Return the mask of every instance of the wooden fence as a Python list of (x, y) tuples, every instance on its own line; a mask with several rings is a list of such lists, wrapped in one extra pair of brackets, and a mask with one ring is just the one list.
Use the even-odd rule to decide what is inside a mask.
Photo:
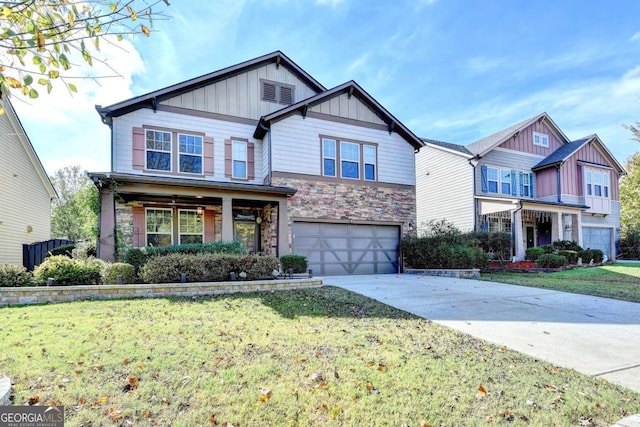
[(35, 267), (41, 263), (46, 257), (48, 252), (61, 246), (74, 243), (73, 241), (65, 239), (54, 239), (46, 241), (29, 244), (23, 244), (23, 266), (29, 271), (33, 271)]

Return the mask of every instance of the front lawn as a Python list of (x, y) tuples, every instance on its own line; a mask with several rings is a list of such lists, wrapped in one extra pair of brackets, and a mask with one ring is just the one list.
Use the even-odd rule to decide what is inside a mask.
[(640, 302), (640, 263), (619, 262), (615, 264), (596, 267), (585, 267), (551, 273), (522, 273), (490, 272), (481, 274), (481, 280), (493, 281), (518, 285), (550, 289), (582, 294), (616, 299), (633, 302)]
[(606, 426), (640, 410), (640, 395), (618, 386), (490, 344), (341, 289), (328, 287), (318, 289), (234, 295), (195, 299), (151, 299), (79, 302), (52, 305), (2, 308), (0, 367), (14, 381), (14, 404), (64, 404), (67, 426), (175, 425), (192, 426), (313, 426), (317, 425), (354, 426), (384, 425), (433, 426), (510, 425), (542, 426), (563, 425)]

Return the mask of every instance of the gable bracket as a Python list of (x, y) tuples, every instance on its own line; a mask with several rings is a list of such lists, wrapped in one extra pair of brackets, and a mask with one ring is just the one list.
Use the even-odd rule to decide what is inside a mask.
[(150, 101), (151, 101), (151, 105), (154, 112), (158, 111), (157, 110), (157, 99), (154, 95), (154, 97), (152, 97)]
[(301, 109), (301, 113), (303, 118), (306, 118), (307, 113), (309, 105), (308, 104), (304, 104)]
[(521, 131), (517, 131), (513, 134), (513, 138), (514, 140), (519, 136), (520, 132)]
[(395, 121), (391, 121), (388, 125), (388, 130), (390, 135), (394, 130), (395, 128)]
[(348, 92), (348, 98), (349, 100), (352, 96), (354, 88), (353, 86), (350, 86)]
[(281, 58), (282, 57), (278, 56), (276, 58), (276, 69), (279, 69)]

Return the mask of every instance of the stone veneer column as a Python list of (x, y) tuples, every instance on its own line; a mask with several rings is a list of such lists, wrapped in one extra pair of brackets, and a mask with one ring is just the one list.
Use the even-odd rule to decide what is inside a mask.
[(113, 192), (108, 188), (102, 188), (100, 191), (100, 199), (101, 203), (100, 208), (100, 235), (98, 240), (99, 242), (97, 250), (97, 254), (100, 259), (107, 261), (115, 261), (115, 254), (116, 250), (115, 245), (115, 198)]
[(233, 223), (232, 198), (229, 196), (222, 196), (222, 241), (229, 242), (234, 240)]

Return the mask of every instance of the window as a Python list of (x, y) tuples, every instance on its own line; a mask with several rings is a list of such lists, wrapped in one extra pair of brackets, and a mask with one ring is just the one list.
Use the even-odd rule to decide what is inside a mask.
[(594, 172), (593, 175), (593, 181), (594, 195), (598, 197), (602, 197), (602, 176), (599, 172)]
[(203, 169), (202, 170), (203, 159), (202, 155), (203, 151), (203, 140), (201, 136), (197, 136), (184, 134), (178, 134), (179, 146), (179, 171), (185, 173), (201, 174)]
[(493, 193), (498, 193), (498, 169), (490, 167), (487, 167), (488, 192)]
[(262, 81), (262, 100), (266, 101), (275, 102), (286, 105), (291, 105), (294, 101), (294, 86), (281, 84), (274, 82)]
[(364, 180), (375, 181), (376, 179), (376, 147), (369, 145), (363, 145), (364, 171)]
[(525, 197), (533, 197), (532, 180), (532, 174), (530, 173), (524, 172), (521, 176), (522, 189), (522, 193), (521, 195)]
[(173, 217), (171, 209), (164, 209), (148, 208), (146, 211), (146, 242), (147, 246), (170, 246), (173, 240), (173, 236), (172, 232), (173, 228)]
[(336, 177), (336, 140), (322, 138), (323, 160), (323, 175), (327, 176)]
[(511, 220), (507, 218), (497, 217), (487, 217), (487, 231), (491, 233), (499, 233), (497, 232), (510, 233), (511, 231)]
[(547, 148), (549, 147), (549, 139), (548, 135), (536, 132), (533, 132), (533, 141), (534, 145), (541, 146)]
[(592, 173), (591, 171), (587, 171), (586, 174), (586, 189), (587, 195), (591, 196), (592, 194)]
[(172, 144), (171, 137), (171, 133), (151, 130), (146, 130), (145, 137), (146, 141), (145, 145), (146, 151), (146, 169), (160, 170), (165, 171), (171, 171), (171, 148)]
[(501, 182), (501, 193), (503, 194), (507, 194), (507, 195), (511, 194), (511, 171), (502, 169), (500, 170)]
[(608, 173), (604, 173), (603, 176), (603, 197), (609, 198), (609, 175)]
[(247, 143), (242, 141), (232, 141), (232, 177), (234, 178), (247, 179)]
[(341, 168), (341, 178), (359, 179), (360, 175), (360, 145), (355, 143), (345, 142), (340, 142)]
[(203, 243), (204, 235), (204, 227), (203, 212), (196, 210), (179, 210), (178, 218), (179, 216), (179, 229), (178, 231), (180, 244), (198, 244)]

